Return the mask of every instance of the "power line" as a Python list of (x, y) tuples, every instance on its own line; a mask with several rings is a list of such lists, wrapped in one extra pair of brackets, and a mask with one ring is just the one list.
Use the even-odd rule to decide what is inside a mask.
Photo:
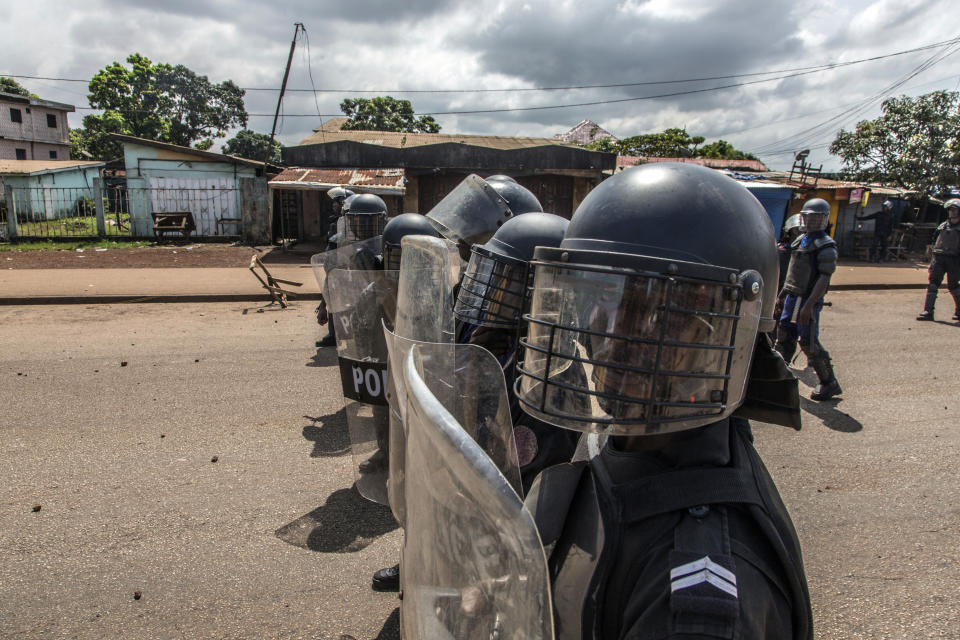
[(825, 135), (832, 135), (838, 127), (858, 117), (878, 101), (900, 88), (908, 81), (960, 50), (956, 44), (952, 44), (946, 51), (938, 52), (924, 61), (919, 65), (887, 87), (878, 92), (871, 95), (853, 107), (819, 124), (775, 142), (764, 145), (751, 152), (757, 155), (761, 155), (809, 147), (811, 142), (817, 141)]
[[(692, 78), (593, 85), (581, 85), (552, 87), (485, 89), (318, 89), (314, 88), (286, 89), (287, 92), (324, 93), (383, 93), (411, 94), (537, 92), (621, 88), (644, 86), (723, 80), (786, 73), (823, 71), (900, 56), (950, 45), (960, 42), (959, 37), (905, 50), (850, 61), (826, 63), (819, 65), (767, 71)], [(0, 73), (0, 75), (14, 78), (68, 82), (78, 82), (89, 83), (90, 79), (63, 78)], [(240, 87), (245, 91), (278, 91), (278, 88), (249, 87)]]
[[(634, 97), (555, 105), (548, 105), (528, 107), (500, 108), (451, 111), (438, 111), (416, 112), (415, 116), (429, 115), (433, 116), (444, 115), (470, 115), (496, 113), (537, 111), (555, 109), (574, 108), (588, 106), (595, 106), (690, 95), (771, 82), (817, 73), (826, 69), (817, 68), (812, 70), (794, 73), (763, 79), (697, 89)], [(287, 117), (338, 117), (343, 114), (287, 114)], [(248, 117), (264, 117), (272, 114), (247, 113)], [(77, 107), (78, 111), (85, 110), (96, 111), (100, 110), (92, 107)], [(960, 39), (955, 40), (960, 44)]]

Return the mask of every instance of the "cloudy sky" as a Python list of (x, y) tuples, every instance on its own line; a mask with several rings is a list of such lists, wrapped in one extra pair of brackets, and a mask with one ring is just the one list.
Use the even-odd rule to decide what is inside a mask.
[[(136, 51), (156, 62), (183, 64), (215, 82), (231, 79), (245, 89), (251, 129), (269, 134), (295, 21), (304, 23), (308, 34), (298, 40), (287, 89), (283, 110), (278, 137), (286, 146), (298, 143), (323, 121), (340, 114), (339, 103), (345, 98), (387, 94), (411, 100), (417, 113), (432, 113), (447, 133), (550, 137), (589, 118), (620, 138), (680, 126), (711, 141), (721, 138), (758, 155), (772, 168), (789, 168), (794, 152), (810, 148), (810, 159), (830, 170), (839, 164), (826, 150), (838, 129), (877, 115), (885, 95), (921, 95), (937, 89), (958, 90), (960, 80), (960, 42), (924, 48), (960, 37), (955, 6), (951, 0), (597, 0), (502, 0), (289, 0), (283, 4), (248, 0), (93, 0), (64, 2), (35, 0), (5, 4), (5, 18), (0, 24), (0, 74), (88, 80), (99, 69)], [(17, 79), (40, 97), (77, 105), (70, 126), (79, 127), (86, 105), (86, 83), (24, 78)], [(882, 55), (879, 60), (845, 64)]]

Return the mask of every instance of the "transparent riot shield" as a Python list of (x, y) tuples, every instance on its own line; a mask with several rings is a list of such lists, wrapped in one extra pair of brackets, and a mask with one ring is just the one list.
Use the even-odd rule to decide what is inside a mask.
[(387, 396), (387, 350), (382, 327), (394, 325), (398, 271), (334, 269), (327, 276), (325, 297), (334, 323), (343, 395), (356, 474), (356, 486), (361, 495), (380, 504), (388, 504), (387, 489), (389, 454), (389, 410)]
[[(407, 521), (402, 573), (404, 584), (401, 616), (404, 638), (472, 638), (553, 639), (553, 620), (546, 558), (534, 521), (510, 483), (462, 421), (476, 424), (482, 414), (498, 414), (481, 399), (464, 404), (459, 417), (445, 407), (432, 390), (437, 386), (427, 378), (418, 344), (408, 355), (404, 363), (408, 427), (406, 490)], [(483, 374), (483, 367), (470, 359), (465, 364)], [(510, 432), (509, 413), (501, 429)], [(501, 369), (491, 355), (495, 369)]]
[[(389, 393), (391, 410), (390, 425), (390, 472), (389, 487), (390, 505), (396, 519), (402, 524), (404, 520), (403, 505), (403, 483), (405, 440), (403, 417), (405, 413), (401, 362), (414, 342), (454, 343), (454, 317), (452, 311), (452, 301), (459, 274), (461, 261), (455, 245), (444, 239), (426, 236), (407, 236), (401, 239), (401, 266), (398, 287), (396, 319), (393, 332), (388, 332), (387, 338), (390, 355)], [(447, 370), (434, 372), (438, 379), (450, 380), (453, 376), (451, 363)]]
[(379, 267), (374, 262), (376, 257), (381, 253), (382, 238), (378, 236), (362, 242), (348, 244), (329, 251), (318, 253), (311, 256), (311, 266), (321, 294), (325, 291), (327, 277), (334, 269), (348, 269), (371, 270)]
[(470, 174), (425, 215), (445, 238), (468, 248), (474, 244), (481, 244), (489, 240), (501, 225), (514, 215), (505, 200), (486, 181), (475, 174)]

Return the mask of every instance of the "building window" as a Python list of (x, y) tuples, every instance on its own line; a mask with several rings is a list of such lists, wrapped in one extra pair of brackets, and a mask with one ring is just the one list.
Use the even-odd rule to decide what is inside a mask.
[(50, 150), (49, 153), (49, 158), (53, 160), (57, 160), (57, 151), (55, 150)]
[(48, 114), (46, 115), (48, 127), (53, 128), (57, 128), (57, 119), (55, 114)]
[(26, 149), (21, 148), (17, 148), (16, 150), (15, 148), (16, 159), (19, 160), (26, 160), (27, 156)]
[(11, 122), (18, 123), (22, 123), (22, 115), (20, 109), (14, 108), (10, 108), (10, 116)]

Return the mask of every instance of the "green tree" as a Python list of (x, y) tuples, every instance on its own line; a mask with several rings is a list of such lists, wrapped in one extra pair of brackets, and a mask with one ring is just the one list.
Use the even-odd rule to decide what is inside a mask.
[(20, 95), (26, 97), (35, 97), (14, 78), (4, 76), (0, 76), (0, 92), (10, 93)]
[(732, 144), (722, 139), (699, 148), (696, 153), (697, 157), (705, 158), (718, 159), (747, 160), (757, 160), (756, 156), (736, 149)]
[(601, 138), (585, 145), (585, 148), (592, 151), (597, 151), (611, 153), (620, 153), (620, 147), (619, 142), (611, 138)]
[(389, 96), (381, 96), (370, 99), (363, 98), (345, 99), (339, 106), (348, 119), (341, 129), (348, 130), (371, 130), (422, 133), (438, 133), (441, 127), (432, 116), (415, 117), (413, 108), (409, 100), (399, 100)]
[(696, 147), (706, 139), (701, 136), (691, 136), (682, 128), (670, 128), (661, 133), (637, 135), (620, 140), (620, 151), (622, 155), (654, 157), (691, 157), (696, 155)]
[(88, 98), (90, 106), (103, 112), (83, 117), (83, 130), (70, 138), (75, 147), (71, 153), (83, 158), (83, 150), (99, 159), (110, 159), (120, 155), (120, 146), (108, 137), (108, 133), (118, 133), (185, 146), (195, 145), (199, 148), (210, 148), (215, 138), (224, 137), (229, 128), (247, 125), (247, 115), (243, 102), (244, 91), (230, 80), (215, 84), (182, 65), (154, 64), (144, 56), (134, 52), (126, 60), (130, 67), (114, 62), (96, 73), (90, 81)]
[[(243, 129), (232, 138), (226, 142), (223, 148), (223, 153), (258, 161), (265, 161), (276, 164), (280, 162), (282, 145), (274, 139), (271, 146), (270, 135), (254, 132), (248, 129)], [(272, 148), (267, 159), (267, 148)]]
[(960, 179), (958, 168), (960, 164), (960, 96), (957, 92), (937, 91), (914, 98), (905, 96), (887, 99), (882, 105), (882, 113), (877, 119), (858, 122), (853, 131), (840, 130), (829, 149), (830, 153), (841, 157), (846, 176), (859, 180), (891, 184), (928, 195), (947, 185), (956, 185)]

